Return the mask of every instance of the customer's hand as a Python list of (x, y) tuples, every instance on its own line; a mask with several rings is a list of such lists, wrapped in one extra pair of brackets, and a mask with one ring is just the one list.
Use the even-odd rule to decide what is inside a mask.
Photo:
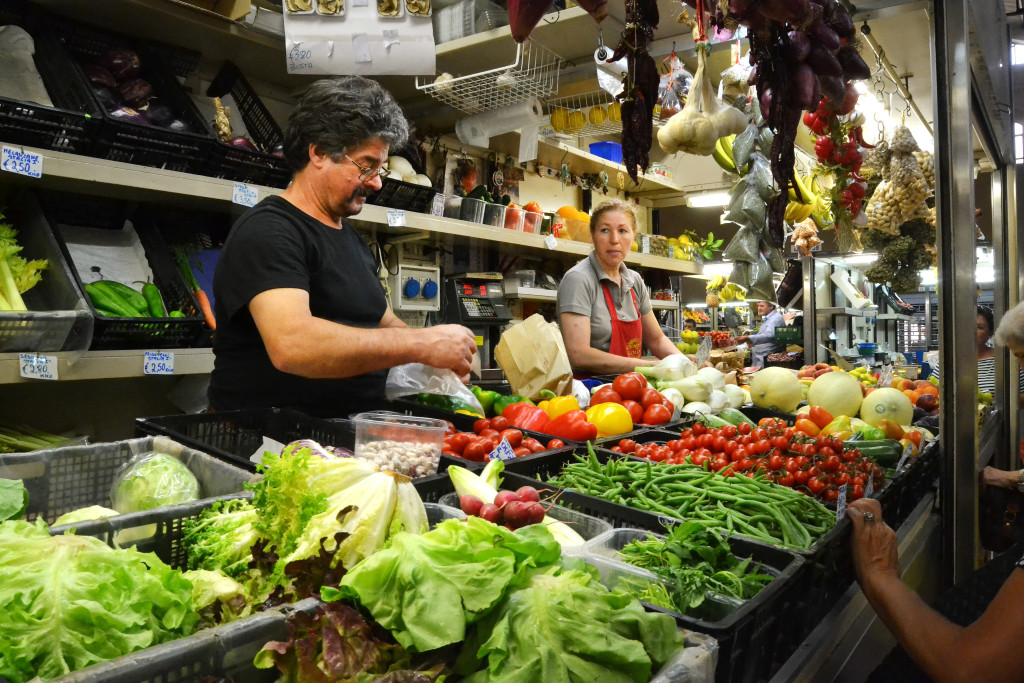
[(858, 582), (863, 586), (865, 582), (886, 574), (891, 574), (898, 578), (900, 571), (896, 533), (883, 521), (880, 505), (877, 500), (864, 498), (852, 502), (846, 510), (853, 526), (852, 544), (852, 558)]
[(982, 483), (987, 486), (993, 486), (999, 488), (1008, 489), (1012, 490), (1016, 489), (1018, 472), (1016, 471), (1006, 471), (989, 466), (986, 466), (981, 474)]
[(467, 377), (470, 372), (473, 355), (476, 351), (475, 337), (471, 330), (461, 325), (453, 324), (445, 324), (422, 329), (425, 340), (425, 353), (423, 363), (432, 367), (450, 369), (460, 377)]

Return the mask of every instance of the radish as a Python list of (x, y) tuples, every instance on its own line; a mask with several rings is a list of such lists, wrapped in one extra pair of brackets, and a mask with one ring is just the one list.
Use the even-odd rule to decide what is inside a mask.
[(515, 492), (505, 490), (501, 490), (495, 497), (493, 503), (496, 507), (501, 508), (511, 502), (520, 500)]
[(468, 515), (479, 516), (481, 509), (483, 505), (483, 501), (475, 496), (469, 495), (464, 495), (460, 497), (460, 506), (463, 512)]
[(537, 524), (543, 522), (545, 517), (545, 508), (538, 502), (532, 502), (527, 504), (527, 512), (529, 519), (528, 524)]
[(489, 522), (497, 524), (499, 521), (501, 514), (497, 506), (492, 503), (487, 503), (482, 505), (479, 511), (479, 517)]
[(504, 519), (506, 523), (514, 528), (520, 528), (532, 523), (529, 508), (530, 504), (517, 500), (513, 500), (507, 504), (504, 510)]
[(540, 497), (538, 492), (534, 487), (526, 485), (519, 488), (516, 492), (516, 494), (521, 501), (529, 503), (534, 502), (540, 502)]

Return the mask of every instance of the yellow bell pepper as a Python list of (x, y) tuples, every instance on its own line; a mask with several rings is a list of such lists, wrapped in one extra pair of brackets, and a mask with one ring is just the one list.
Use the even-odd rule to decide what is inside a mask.
[(552, 420), (567, 412), (580, 409), (578, 402), (574, 396), (559, 396), (539, 403), (538, 407), (545, 411), (548, 416)]
[(837, 433), (844, 432), (852, 433), (854, 430), (851, 422), (849, 416), (841, 416), (836, 418), (822, 429), (820, 433), (821, 436), (831, 436)]
[(625, 433), (633, 430), (633, 423), (629, 411), (622, 405), (615, 403), (603, 403), (590, 407), (586, 412), (587, 421), (595, 425), (597, 429), (599, 438)]
[(464, 409), (460, 409), (455, 411), (456, 414), (460, 414), (469, 415), (478, 418), (482, 418), (483, 416), (476, 412)]

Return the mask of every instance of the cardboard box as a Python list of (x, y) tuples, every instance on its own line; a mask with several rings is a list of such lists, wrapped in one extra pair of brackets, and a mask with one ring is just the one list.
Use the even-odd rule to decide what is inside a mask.
[(251, 0), (175, 0), (180, 4), (190, 5), (211, 12), (218, 14), (232, 20), (239, 20), (248, 15), (251, 7)]

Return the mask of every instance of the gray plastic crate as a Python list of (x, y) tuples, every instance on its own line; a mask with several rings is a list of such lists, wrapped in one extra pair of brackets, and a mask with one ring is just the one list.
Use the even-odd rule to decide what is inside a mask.
[(121, 441), (66, 447), (22, 453), (0, 454), (0, 477), (8, 479), (22, 479), (29, 493), (28, 520), (41, 517), (50, 524), (61, 515), (80, 508), (97, 505), (111, 508), (110, 491), (117, 470), (135, 454), (155, 450), (173, 455), (183, 462), (196, 477), (200, 485), (200, 496), (205, 499), (220, 497), (241, 492), (246, 482), (256, 481), (258, 476), (202, 452), (189, 448), (162, 435)]

